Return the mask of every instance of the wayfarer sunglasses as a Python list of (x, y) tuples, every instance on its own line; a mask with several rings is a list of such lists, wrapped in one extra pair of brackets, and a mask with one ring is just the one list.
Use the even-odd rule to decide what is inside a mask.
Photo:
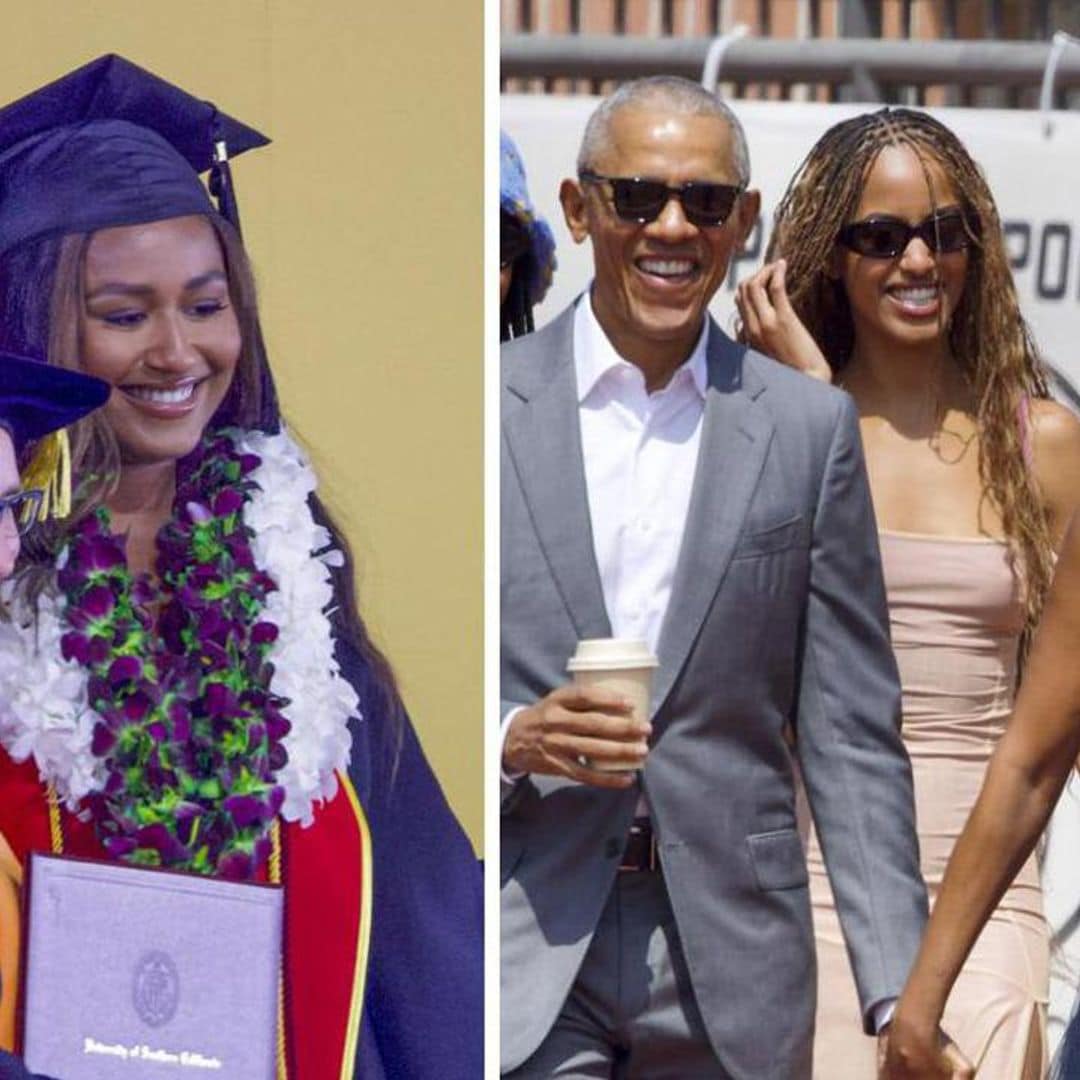
[(580, 174), (581, 181), (609, 184), (611, 188), (615, 212), (620, 219), (643, 224), (654, 221), (672, 197), (678, 199), (687, 220), (698, 227), (719, 227), (728, 218), (743, 187), (717, 183), (693, 181), (674, 187), (660, 181), (636, 177), (628, 178), (607, 176), (584, 169)]
[(838, 233), (837, 242), (858, 254), (872, 258), (894, 258), (903, 253), (914, 237), (919, 237), (932, 253), (950, 253), (960, 251), (969, 245), (971, 238), (967, 221), (961, 210), (951, 210), (931, 215), (914, 227), (903, 220), (890, 217), (875, 217), (847, 224)]

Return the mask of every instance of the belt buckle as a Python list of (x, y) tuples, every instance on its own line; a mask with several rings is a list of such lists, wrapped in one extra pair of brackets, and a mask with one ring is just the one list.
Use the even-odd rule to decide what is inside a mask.
[[(648, 837), (648, 857), (646, 865), (642, 865), (639, 861), (629, 862), (622, 861), (618, 867), (618, 872), (638, 872), (646, 870), (652, 872), (657, 869), (658, 863), (656, 838), (653, 830), (649, 826)], [(631, 825), (629, 836), (640, 835), (646, 830), (640, 826)]]

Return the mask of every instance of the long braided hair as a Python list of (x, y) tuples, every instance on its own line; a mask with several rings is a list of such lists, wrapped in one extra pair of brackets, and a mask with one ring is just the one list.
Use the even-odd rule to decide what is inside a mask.
[(505, 342), (534, 331), (532, 281), (537, 275), (537, 261), (527, 221), (503, 209), (500, 214), (500, 226), (501, 238), (511, 237), (526, 246), (514, 259), (511, 268), (511, 280), (507, 294), (500, 306), (500, 341)]
[(852, 356), (855, 330), (844, 286), (831, 274), (837, 234), (856, 212), (866, 176), (884, 147), (906, 146), (924, 166), (935, 161), (950, 179), (969, 225), (969, 256), (965, 287), (947, 331), (952, 357), (966, 377), (974, 393), (981, 482), (985, 496), (1000, 515), (1015, 572), (1022, 583), (1028, 633), (1039, 617), (1052, 573), (1053, 545), (1045, 507), (1026, 461), (1023, 434), (1029, 400), (1050, 396), (1029, 330), (1022, 317), (1007, 258), (998, 212), (984, 176), (959, 139), (942, 123), (924, 112), (902, 108), (887, 108), (839, 122), (823, 135), (798, 169), (778, 207), (766, 262), (782, 257), (787, 261), (786, 280), (792, 306), (821, 348), (836, 375), (842, 372)]
[(528, 272), (522, 257), (513, 264), (510, 286), (505, 299), (500, 306), (500, 343), (533, 332), (534, 328), (533, 311), (529, 296)]

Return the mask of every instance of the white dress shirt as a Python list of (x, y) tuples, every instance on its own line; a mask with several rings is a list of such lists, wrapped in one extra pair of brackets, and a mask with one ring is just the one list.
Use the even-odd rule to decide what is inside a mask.
[[(595, 556), (613, 637), (645, 640), (655, 654), (667, 607), (686, 521), (700, 439), (707, 376), (706, 353), (708, 330), (707, 319), (689, 359), (678, 368), (665, 387), (649, 395), (642, 370), (619, 356), (591, 310), (591, 289), (577, 303), (574, 319), (574, 355), (584, 467)], [(502, 720), (501, 743), (520, 709), (513, 709)], [(503, 771), (503, 782), (512, 783), (518, 776)], [(643, 799), (637, 813), (648, 813)]]
[(707, 381), (706, 351), (709, 326), (707, 320), (687, 361), (677, 369), (665, 387), (649, 394), (641, 369), (620, 357), (599, 325), (587, 294), (576, 306), (574, 326), (574, 352), (585, 477), (596, 561), (612, 633), (615, 637), (645, 640), (655, 654), (668, 604), (687, 517), (700, 440)]

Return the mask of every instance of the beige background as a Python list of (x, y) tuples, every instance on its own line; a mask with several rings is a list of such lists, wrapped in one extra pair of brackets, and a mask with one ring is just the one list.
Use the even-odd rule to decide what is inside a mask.
[(234, 171), (246, 241), (259, 279), (263, 320), (286, 415), (311, 445), (329, 503), (345, 525), (359, 563), (361, 604), (368, 625), (395, 665), (412, 716), (449, 799), (479, 850), (482, 825), (482, 59), (482, 3), (376, 3), (365, 0), (37, 0), (0, 0), (0, 101), (6, 102), (105, 52), (120, 52), (267, 133), (274, 145), (237, 160)]

